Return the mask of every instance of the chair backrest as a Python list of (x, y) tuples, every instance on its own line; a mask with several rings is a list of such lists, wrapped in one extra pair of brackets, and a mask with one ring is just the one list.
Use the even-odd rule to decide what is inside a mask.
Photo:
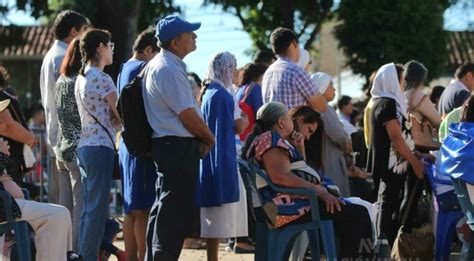
[(460, 204), (463, 211), (467, 219), (467, 222), (471, 229), (472, 230), (474, 231), (474, 209), (473, 202), (471, 201), (467, 187), (467, 183), (463, 180), (459, 178), (453, 178), (454, 187)]
[(238, 159), (238, 164), (241, 176), (246, 189), (248, 195), (250, 195), (251, 200), (253, 209), (254, 208), (261, 207), (262, 205), (262, 201), (259, 194), (256, 184), (256, 178), (255, 171), (253, 171), (249, 165), (249, 162), (246, 161), (241, 159)]

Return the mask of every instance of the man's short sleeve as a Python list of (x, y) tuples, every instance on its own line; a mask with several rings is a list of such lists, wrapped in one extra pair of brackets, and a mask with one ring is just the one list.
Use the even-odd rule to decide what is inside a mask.
[(317, 86), (314, 85), (309, 76), (306, 72), (301, 69), (302, 70), (299, 70), (295, 71), (293, 79), (296, 87), (299, 92), (307, 99), (319, 93)]
[(454, 96), (454, 103), (453, 107), (456, 108), (462, 106), (467, 99), (469, 98), (470, 94), (468, 91), (463, 89), (464, 90), (457, 91)]
[(189, 81), (179, 72), (176, 72), (171, 70), (163, 70), (157, 74), (153, 74), (153, 82), (156, 83), (153, 87), (161, 95), (163, 99), (170, 108), (178, 115), (186, 109), (194, 107), (195, 102), (192, 93), (192, 88)]

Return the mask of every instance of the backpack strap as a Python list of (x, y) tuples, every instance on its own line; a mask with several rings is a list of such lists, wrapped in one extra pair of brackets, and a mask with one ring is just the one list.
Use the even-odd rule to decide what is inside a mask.
[(140, 66), (139, 73), (136, 77), (142, 78), (144, 75), (146, 70), (145, 69), (148, 63), (146, 60), (145, 62), (143, 62)]

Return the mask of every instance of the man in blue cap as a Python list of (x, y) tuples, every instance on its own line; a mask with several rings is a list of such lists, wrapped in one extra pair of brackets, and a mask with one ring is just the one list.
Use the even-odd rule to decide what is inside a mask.
[(156, 33), (161, 51), (148, 63), (144, 78), (144, 104), (148, 120), (153, 130), (152, 141), (152, 158), (158, 168), (157, 196), (150, 213), (147, 236), (147, 260), (178, 260), (185, 236), (190, 232), (193, 219), (199, 213), (194, 203), (195, 190), (199, 169), (199, 159), (205, 156), (213, 146), (215, 141), (214, 136), (206, 125), (202, 117), (200, 108), (192, 93), (192, 88), (186, 74), (186, 66), (182, 60), (185, 56), (196, 49), (196, 35), (194, 31), (200, 28), (200, 23), (190, 23), (175, 15), (170, 15), (159, 21), (156, 27)]

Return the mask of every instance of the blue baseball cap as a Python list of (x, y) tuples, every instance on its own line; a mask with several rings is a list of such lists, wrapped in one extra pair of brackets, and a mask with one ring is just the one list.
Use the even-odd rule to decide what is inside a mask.
[(169, 15), (164, 18), (158, 21), (156, 28), (156, 37), (161, 43), (165, 43), (171, 40), (180, 34), (184, 32), (191, 32), (196, 30), (200, 28), (201, 24), (200, 22), (194, 23), (187, 22), (187, 21), (176, 15)]

